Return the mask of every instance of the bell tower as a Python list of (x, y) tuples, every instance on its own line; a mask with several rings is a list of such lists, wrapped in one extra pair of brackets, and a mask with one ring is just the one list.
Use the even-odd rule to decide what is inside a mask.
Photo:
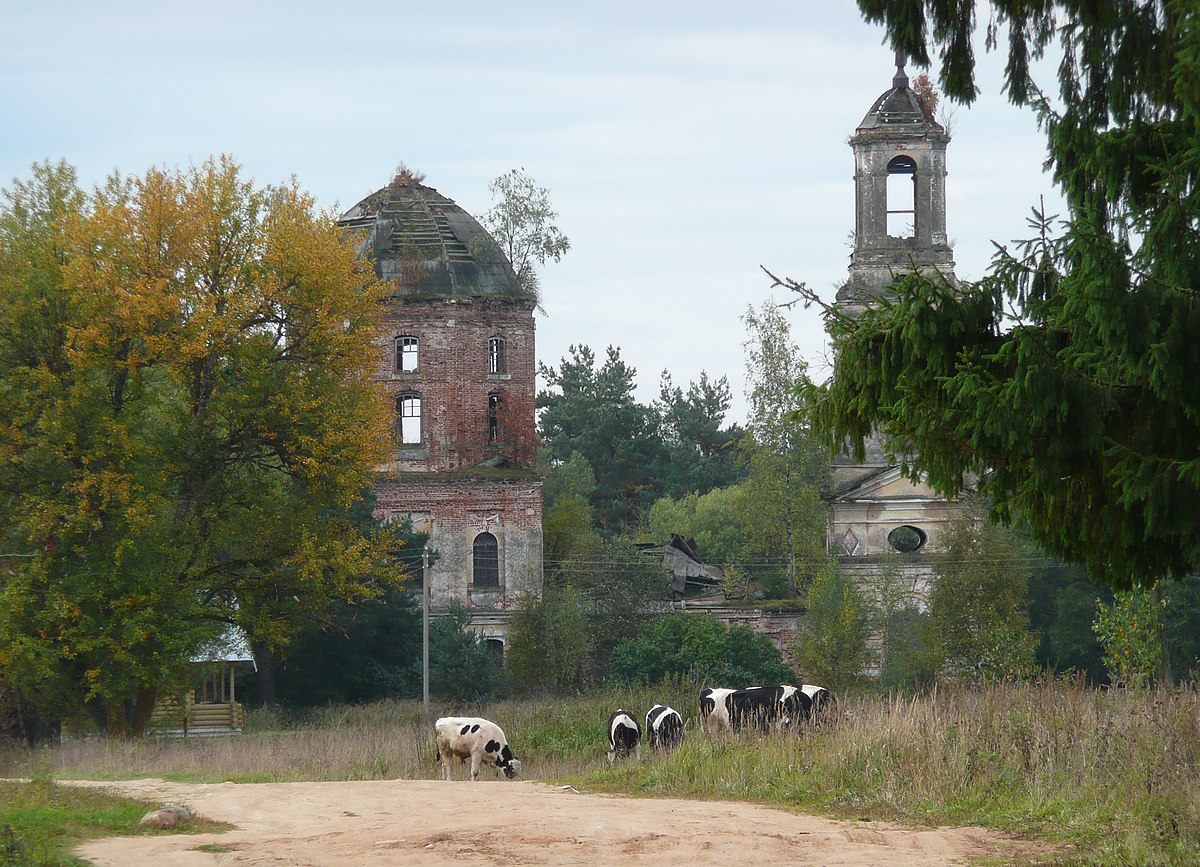
[(854, 153), (856, 209), (854, 244), (847, 281), (836, 295), (839, 304), (852, 310), (864, 306), (872, 295), (880, 295), (893, 280), (915, 268), (922, 273), (938, 272), (954, 283), (954, 263), (947, 237), (945, 196), (946, 150), (951, 137), (933, 118), (910, 87), (902, 55), (897, 55), (892, 87), (877, 98), (849, 141)]
[[(837, 291), (836, 306), (852, 316), (864, 311), (875, 297), (884, 296), (889, 285), (905, 273), (939, 274), (955, 284), (953, 255), (947, 239), (945, 197), (946, 151), (950, 136), (933, 120), (909, 85), (902, 54), (897, 56), (892, 87), (877, 98), (849, 141), (855, 157), (855, 235), (847, 282)], [(961, 511), (961, 502), (946, 500), (922, 479), (912, 480), (902, 473), (879, 431), (866, 438), (863, 462), (843, 454), (834, 458), (826, 500), (829, 508), (829, 546), (846, 574), (858, 577), (868, 586), (882, 573), (886, 562), (881, 557), (900, 557), (895, 563), (915, 598), (927, 600), (934, 567), (926, 555), (942, 550), (943, 532)]]

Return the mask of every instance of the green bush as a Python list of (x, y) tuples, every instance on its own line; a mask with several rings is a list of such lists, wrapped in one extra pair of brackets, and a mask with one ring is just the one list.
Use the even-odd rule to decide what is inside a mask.
[(739, 687), (757, 683), (793, 682), (797, 675), (783, 660), (779, 651), (768, 637), (739, 626), (728, 628), (712, 617), (684, 614), (671, 614), (650, 618), (641, 625), (635, 638), (623, 642), (614, 649), (607, 679), (613, 684), (658, 684), (670, 679), (684, 678), (697, 682)]
[(856, 583), (840, 573), (835, 564), (830, 564), (814, 578), (807, 594), (806, 617), (792, 646), (797, 659), (807, 678), (838, 693), (860, 680), (873, 657), (868, 641), (871, 629), (868, 605)]

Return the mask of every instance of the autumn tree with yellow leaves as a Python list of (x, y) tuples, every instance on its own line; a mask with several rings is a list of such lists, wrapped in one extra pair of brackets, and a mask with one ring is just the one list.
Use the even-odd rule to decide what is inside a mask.
[(379, 301), (387, 291), (334, 224), (294, 182), (264, 189), (244, 179), (235, 163), (224, 158), (183, 170), (152, 169), (139, 178), (115, 175), (91, 193), (81, 190), (69, 165), (44, 163), (4, 193), (0, 206), (0, 695), (23, 714), (45, 720), (87, 716), (112, 737), (143, 733), (157, 694), (184, 681), (189, 657), (233, 623), (267, 644), (284, 644), (297, 625), (322, 617), (331, 599), (367, 597), (379, 592), (389, 540), (349, 517), (388, 446), (387, 405), (372, 382)]

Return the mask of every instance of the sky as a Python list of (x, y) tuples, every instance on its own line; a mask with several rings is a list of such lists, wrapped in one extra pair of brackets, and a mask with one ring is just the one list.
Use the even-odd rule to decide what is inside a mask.
[[(664, 368), (684, 387), (703, 372), (729, 378), (735, 400), (729, 420), (745, 420), (745, 307), (790, 300), (761, 269), (802, 281), (829, 301), (846, 275), (854, 217), (853, 160), (847, 140), (877, 97), (890, 87), (895, 64), (880, 27), (863, 23), (852, 0), (729, 3), (704, 0), (573, 4), (541, 2), (369, 3), (357, 2), (96, 2), (9, 3), (0, 19), (0, 186), (28, 176), (35, 161), (66, 159), (90, 188), (115, 170), (138, 175), (153, 165), (184, 166), (229, 153), (259, 185), (295, 178), (325, 208), (343, 211), (388, 182), (400, 162), (427, 175), (425, 182), (478, 216), (491, 206), (488, 182), (512, 168), (522, 168), (548, 190), (572, 249), (541, 272), (543, 312), (537, 319), (538, 359), (554, 367), (573, 345), (615, 346), (638, 373), (638, 400), (653, 400)], [(971, 107), (953, 106), (947, 185), (948, 228), (960, 279), (981, 277), (998, 242), (1027, 237), (1026, 219), (1043, 196), (1049, 213), (1062, 213), (1059, 197), (1042, 168), (1045, 147), (1032, 113), (1011, 106), (1001, 93), (1001, 57), (980, 54), (979, 97)], [(795, 341), (817, 379), (828, 373), (828, 348), (818, 312), (797, 307), (787, 312)]]

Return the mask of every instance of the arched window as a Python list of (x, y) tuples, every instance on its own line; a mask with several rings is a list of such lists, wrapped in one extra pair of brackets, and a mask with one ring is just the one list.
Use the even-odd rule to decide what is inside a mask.
[(396, 399), (396, 433), (398, 442), (401, 446), (420, 444), (422, 440), (421, 396), (414, 393), (400, 394)]
[(501, 394), (495, 392), (488, 395), (488, 429), (487, 442), (490, 444), (496, 443), (500, 436), (500, 425), (499, 410), (501, 402)]
[(497, 538), (489, 532), (478, 533), (474, 540), (472, 552), (473, 578), (473, 586), (478, 587), (499, 587), (499, 563)]
[(506, 343), (504, 338), (498, 336), (490, 338), (489, 342), (488, 365), (488, 374), (502, 374), (507, 373), (506, 350)]
[(504, 660), (504, 643), (501, 639), (495, 638), (486, 638), (485, 643), (488, 656), (497, 667), (502, 667)]
[(419, 364), (419, 339), (414, 336), (396, 336), (395, 341), (395, 348), (396, 368), (397, 372), (417, 372)]
[(916, 176), (917, 166), (912, 157), (901, 155), (893, 158), (888, 164), (886, 200), (887, 234), (899, 238), (908, 238), (915, 236), (916, 214)]

